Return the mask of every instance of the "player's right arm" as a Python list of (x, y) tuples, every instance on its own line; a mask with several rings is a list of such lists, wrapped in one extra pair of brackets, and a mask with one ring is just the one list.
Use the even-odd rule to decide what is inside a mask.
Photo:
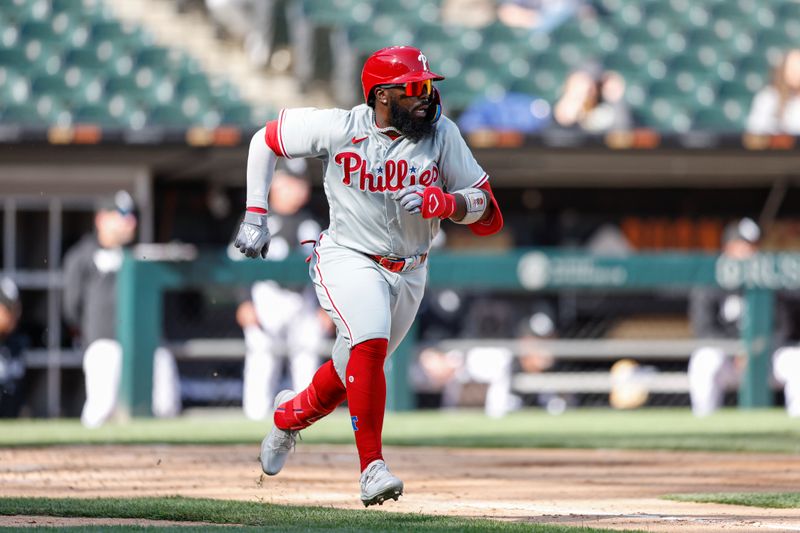
[(258, 131), (251, 140), (249, 148), (247, 166), (247, 207), (234, 244), (247, 257), (266, 257), (270, 240), (270, 235), (267, 225), (268, 204), (267, 199), (274, 172), (277, 159), (277, 155), (264, 141), (267, 130), (267, 126)]
[(267, 227), (268, 205), (267, 199), (275, 168), (277, 157), (293, 158), (298, 157), (317, 157), (327, 154), (331, 141), (331, 133), (340, 123), (339, 119), (343, 112), (339, 110), (320, 110), (312, 108), (283, 109), (277, 120), (270, 121), (252, 137), (248, 153), (247, 174), (247, 209), (234, 244), (245, 256), (265, 258), (269, 247), (270, 235)]

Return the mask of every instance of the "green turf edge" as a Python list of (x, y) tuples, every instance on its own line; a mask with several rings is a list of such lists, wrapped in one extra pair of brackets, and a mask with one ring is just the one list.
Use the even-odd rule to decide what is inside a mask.
[[(693, 450), (743, 452), (800, 453), (800, 425), (780, 408), (748, 410), (724, 410), (702, 419), (694, 417), (688, 409), (646, 409), (628, 412), (597, 409), (573, 409), (560, 416), (551, 416), (540, 410), (528, 409), (497, 420), (488, 418), (481, 412), (469, 411), (448, 412), (432, 411), (386, 414), (383, 436), (384, 445), (411, 446), (484, 447)], [(236, 444), (258, 445), (268, 429), (268, 423), (247, 421), (239, 414), (226, 413), (225, 417), (183, 417), (170, 420), (137, 418), (125, 424), (109, 424), (99, 429), (87, 430), (74, 419), (0, 421), (0, 447), (22, 446), (108, 444)], [(337, 412), (302, 432), (303, 444), (353, 444), (352, 427), (346, 411)]]
[(748, 506), (766, 508), (800, 508), (800, 492), (735, 492), (731, 493), (698, 493), (672, 494), (663, 496), (664, 499), (687, 502), (706, 503), (713, 503)]
[(0, 515), (16, 515), (105, 518), (126, 518), (231, 524), (291, 532), (319, 530), (357, 532), (438, 531), (480, 532), (485, 531), (555, 533), (606, 532), (611, 530), (603, 529), (537, 524), (456, 517), (435, 516), (416, 513), (381, 512), (377, 509), (347, 510), (316, 506), (308, 507), (279, 505), (255, 502), (190, 498), (171, 496), (162, 498), (98, 499), (51, 498), (0, 498)]

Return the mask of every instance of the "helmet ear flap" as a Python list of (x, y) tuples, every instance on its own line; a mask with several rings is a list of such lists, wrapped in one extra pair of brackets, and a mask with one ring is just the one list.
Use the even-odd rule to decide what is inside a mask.
[(438, 121), (442, 114), (441, 99), (440, 94), (437, 88), (434, 85), (432, 88), (432, 93), (431, 104), (428, 110), (428, 119), (430, 122), (435, 124)]

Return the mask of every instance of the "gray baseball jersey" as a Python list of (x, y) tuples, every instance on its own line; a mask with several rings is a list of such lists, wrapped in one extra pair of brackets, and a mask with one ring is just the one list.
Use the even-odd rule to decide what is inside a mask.
[(403, 137), (393, 140), (376, 125), (373, 109), (364, 103), (349, 110), (301, 108), (283, 110), (278, 118), (275, 152), (284, 157), (317, 157), (324, 163), (324, 187), (330, 210), (329, 236), (339, 244), (360, 252), (398, 257), (407, 257), (427, 252), (439, 228), (439, 218), (425, 219), (419, 214), (408, 214), (390, 194), (406, 186), (417, 184), (438, 186), (449, 192), (483, 185), (489, 178), (475, 160), (455, 124), (443, 115), (436, 124), (433, 134), (415, 143)]

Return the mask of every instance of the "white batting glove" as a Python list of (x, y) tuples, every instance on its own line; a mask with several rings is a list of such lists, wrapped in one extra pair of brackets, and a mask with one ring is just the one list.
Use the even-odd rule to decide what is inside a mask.
[(246, 257), (256, 258), (260, 255), (262, 258), (266, 258), (271, 236), (267, 224), (267, 214), (263, 214), (247, 211), (241, 224), (236, 238), (234, 244)]
[(423, 192), (426, 188), (423, 186), (418, 184), (406, 187), (393, 193), (392, 198), (397, 201), (399, 201), (402, 207), (411, 214), (416, 214), (421, 212), (421, 208), (423, 201)]

